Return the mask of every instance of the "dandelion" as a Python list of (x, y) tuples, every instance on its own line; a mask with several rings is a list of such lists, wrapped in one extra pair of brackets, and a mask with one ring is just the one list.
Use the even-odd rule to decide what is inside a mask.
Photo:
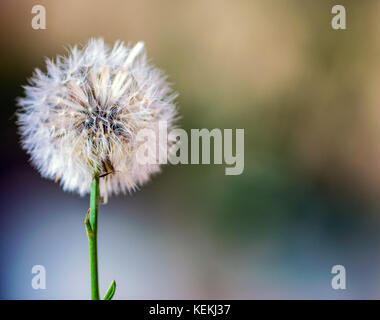
[(97, 167), (100, 175), (107, 175), (107, 179), (100, 180), (100, 191), (102, 195), (130, 191), (147, 181), (151, 175), (159, 170), (159, 165), (140, 165), (136, 159), (136, 154), (139, 144), (136, 138), (137, 132), (142, 129), (155, 129), (159, 121), (165, 120), (171, 127), (175, 114), (175, 107), (173, 103), (175, 96), (172, 92), (161, 71), (153, 67), (147, 60), (143, 42), (139, 42), (132, 49), (118, 41), (111, 50), (102, 39), (92, 39), (82, 51), (76, 47), (72, 48), (69, 57), (57, 57), (56, 62), (47, 59), (47, 75), (37, 69), (30, 81), (30, 85), (25, 87), (25, 97), (20, 99), (19, 123), (22, 137), (22, 146), (30, 154), (32, 163), (40, 171), (43, 176), (60, 182), (64, 190), (75, 191), (82, 195), (89, 193), (94, 171)]
[[(25, 89), (25, 96), (19, 99), (18, 123), (20, 128), (22, 145), (30, 156), (32, 164), (39, 170), (42, 176), (59, 182), (65, 190), (77, 192), (83, 196), (91, 191), (90, 208), (85, 221), (89, 238), (92, 287), (92, 299), (99, 299), (97, 272), (97, 217), (99, 196), (103, 196), (106, 200), (108, 195), (131, 192), (148, 180), (150, 176), (160, 170), (159, 164), (141, 164), (137, 159), (137, 152), (142, 142), (137, 139), (137, 135), (140, 130), (147, 129), (156, 131), (160, 121), (166, 121), (169, 129), (173, 125), (176, 114), (174, 101), (176, 96), (168, 83), (164, 74), (147, 60), (144, 43), (139, 41), (133, 48), (118, 41), (112, 48), (108, 47), (102, 39), (90, 39), (82, 49), (75, 46), (69, 50), (68, 56), (58, 56), (55, 61), (46, 59), (47, 70), (46, 74), (37, 69)], [(115, 286), (114, 281), (107, 296), (112, 297)]]

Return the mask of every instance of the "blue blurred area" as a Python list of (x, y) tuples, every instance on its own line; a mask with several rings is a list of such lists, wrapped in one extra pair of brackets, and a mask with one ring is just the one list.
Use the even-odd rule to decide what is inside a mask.
[[(99, 234), (100, 287), (103, 293), (113, 279), (117, 280), (118, 288), (115, 298), (121, 299), (236, 298), (296, 298), (327, 299), (344, 298), (377, 298), (378, 278), (378, 226), (361, 219), (359, 210), (305, 191), (306, 186), (290, 184), (286, 179), (275, 177), (274, 188), (264, 184), (261, 177), (247, 180), (245, 186), (231, 188), (229, 194), (220, 193), (214, 204), (216, 209), (197, 209), (193, 216), (191, 211), (170, 201), (173, 195), (159, 190), (160, 178), (144, 191), (129, 197), (114, 198), (109, 204), (101, 206)], [(0, 278), (2, 299), (87, 299), (89, 295), (89, 264), (87, 239), (83, 223), (88, 201), (71, 194), (63, 193), (57, 185), (42, 179), (29, 168), (20, 168), (3, 175), (1, 186), (0, 256), (2, 263)], [(347, 268), (347, 291), (331, 290), (331, 266), (340, 263)], [(47, 290), (34, 290), (31, 286), (31, 267), (38, 264), (45, 266), (47, 275)], [(190, 199), (198, 199), (198, 190), (188, 193)], [(252, 193), (251, 199), (241, 200), (241, 193)]]

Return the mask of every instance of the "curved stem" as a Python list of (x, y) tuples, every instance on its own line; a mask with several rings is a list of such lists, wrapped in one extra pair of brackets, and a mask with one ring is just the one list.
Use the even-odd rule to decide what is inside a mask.
[(87, 214), (85, 223), (86, 225), (89, 242), (90, 256), (91, 282), (91, 296), (92, 300), (99, 300), (98, 274), (97, 243), (97, 234), (98, 214), (99, 192), (99, 176), (96, 171), (91, 185), (90, 208)]

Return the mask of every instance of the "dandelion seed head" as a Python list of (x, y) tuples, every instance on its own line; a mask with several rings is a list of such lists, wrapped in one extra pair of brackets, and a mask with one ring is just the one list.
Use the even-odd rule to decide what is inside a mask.
[(175, 103), (176, 94), (172, 90), (164, 74), (147, 60), (144, 44), (140, 41), (133, 47), (117, 41), (112, 48), (108, 47), (102, 39), (92, 39), (81, 49), (75, 46), (69, 50), (68, 56), (58, 56), (55, 61), (46, 60), (46, 74), (36, 69), (25, 90), (25, 96), (19, 99), (18, 123), (20, 129), (22, 145), (30, 156), (32, 163), (44, 177), (60, 182), (65, 190), (78, 192), (81, 196), (89, 192), (95, 168), (105, 177), (100, 179), (100, 191), (102, 195), (130, 191), (141, 185), (160, 169), (158, 164), (140, 164), (136, 158), (136, 153), (141, 143), (137, 139), (137, 133), (143, 129), (150, 129), (156, 132), (159, 121), (166, 121), (169, 130), (173, 125), (176, 114)]

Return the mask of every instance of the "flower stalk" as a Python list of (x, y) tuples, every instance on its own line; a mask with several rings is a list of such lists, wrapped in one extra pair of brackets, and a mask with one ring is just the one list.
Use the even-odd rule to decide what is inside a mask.
[[(100, 300), (99, 291), (98, 268), (97, 245), (97, 236), (98, 216), (99, 198), (100, 200), (99, 182), (100, 176), (97, 169), (95, 171), (93, 179), (91, 186), (90, 207), (86, 215), (85, 224), (87, 231), (89, 243), (90, 255), (90, 265), (91, 287), (91, 300)], [(113, 298), (116, 288), (116, 282), (113, 280), (103, 300), (110, 300)]]
[(90, 208), (86, 216), (85, 224), (86, 226), (88, 236), (90, 253), (90, 259), (91, 281), (91, 300), (99, 300), (98, 270), (97, 245), (97, 227), (98, 221), (99, 193), (99, 175), (96, 170), (91, 187), (90, 204)]

